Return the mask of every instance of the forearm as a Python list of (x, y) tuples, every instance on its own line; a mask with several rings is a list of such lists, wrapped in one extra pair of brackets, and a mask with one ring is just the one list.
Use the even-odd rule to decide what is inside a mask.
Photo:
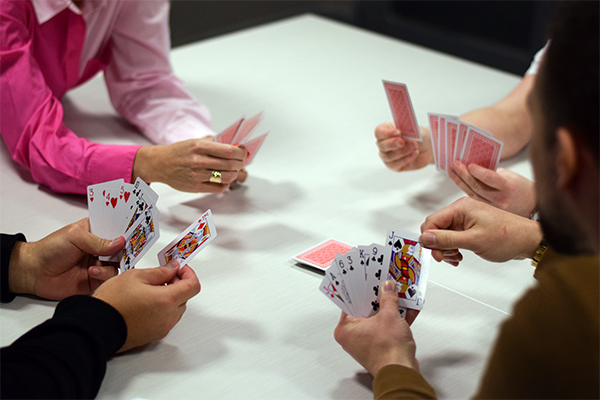
[(1, 350), (1, 398), (92, 398), (96, 396), (105, 373), (107, 359), (122, 346), (127, 335), (127, 330), (124, 320), (114, 308), (98, 299), (86, 296), (74, 296), (60, 302), (52, 318), (28, 332), (11, 345)]
[(520, 151), (529, 143), (531, 136), (531, 123), (529, 115), (527, 111), (526, 102), (527, 97), (535, 81), (535, 75), (526, 75), (512, 91), (507, 96), (492, 106), (478, 109), (469, 112), (461, 116), (460, 119), (468, 123), (490, 132), (498, 139), (504, 143), (502, 155), (502, 159), (508, 158), (514, 155)]

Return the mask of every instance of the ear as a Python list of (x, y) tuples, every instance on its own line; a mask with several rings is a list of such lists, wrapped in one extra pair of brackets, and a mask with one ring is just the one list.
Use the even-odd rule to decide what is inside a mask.
[(576, 178), (579, 158), (577, 143), (572, 132), (563, 127), (559, 127), (556, 132), (558, 152), (556, 160), (557, 184), (557, 188), (563, 190), (567, 189), (572, 184)]

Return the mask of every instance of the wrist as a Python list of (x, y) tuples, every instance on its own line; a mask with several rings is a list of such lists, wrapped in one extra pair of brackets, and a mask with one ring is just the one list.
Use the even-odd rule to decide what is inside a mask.
[(160, 148), (165, 146), (157, 145), (141, 146), (136, 153), (134, 160), (134, 163), (132, 171), (131, 182), (134, 182), (138, 177), (147, 183), (156, 182), (162, 182), (161, 168), (156, 166), (160, 164)]
[(543, 233), (540, 225), (537, 221), (531, 220), (527, 220), (528, 228), (523, 230), (524, 234), (525, 232), (523, 244), (524, 242), (523, 252), (521, 255), (521, 259), (533, 259), (536, 254), (539, 245), (543, 239)]
[(16, 294), (29, 294), (34, 295), (35, 277), (30, 273), (31, 269), (31, 263), (28, 256), (32, 249), (30, 247), (34, 244), (23, 242), (16, 242), (13, 247), (9, 264), (8, 275), (8, 280), (9, 292)]

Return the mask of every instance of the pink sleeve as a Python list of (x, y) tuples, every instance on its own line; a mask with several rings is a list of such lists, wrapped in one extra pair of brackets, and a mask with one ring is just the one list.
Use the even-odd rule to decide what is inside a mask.
[(169, 30), (169, 5), (168, 0), (158, 1), (124, 1), (111, 36), (112, 53), (110, 62), (105, 71), (105, 78), (112, 102), (118, 112), (135, 125), (152, 141), (159, 144), (168, 144), (187, 139), (215, 135), (209, 127), (211, 120), (209, 110), (203, 105), (185, 88), (183, 83), (174, 75), (169, 62), (170, 41)]
[(28, 169), (36, 181), (46, 185), (56, 192), (84, 194), (89, 184), (120, 178), (130, 182), (134, 158), (139, 146), (117, 146), (94, 143), (78, 137), (62, 123), (63, 108), (48, 86), (38, 64), (31, 53), (32, 41), (31, 32), (26, 24), (36, 23), (30, 8), (24, 7), (27, 2), (11, 2), (1, 1), (0, 6), (0, 96), (0, 131), (13, 159)]

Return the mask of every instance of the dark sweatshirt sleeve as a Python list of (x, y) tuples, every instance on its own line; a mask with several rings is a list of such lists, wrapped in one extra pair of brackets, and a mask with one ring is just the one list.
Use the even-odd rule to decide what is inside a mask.
[(0, 392), (2, 398), (94, 398), (97, 394), (106, 371), (106, 365), (108, 358), (121, 348), (127, 336), (127, 329), (124, 319), (112, 306), (98, 299), (88, 296), (77, 295), (67, 298), (59, 303), (52, 318), (26, 333), (11, 345), (0, 350)]
[(10, 235), (4, 234), (0, 234), (0, 285), (0, 302), (7, 303), (13, 300), (17, 295), (10, 293), (9, 289), (8, 274), (9, 264), (13, 247), (14, 247), (15, 243), (19, 241), (26, 242), (26, 237), (22, 234)]

